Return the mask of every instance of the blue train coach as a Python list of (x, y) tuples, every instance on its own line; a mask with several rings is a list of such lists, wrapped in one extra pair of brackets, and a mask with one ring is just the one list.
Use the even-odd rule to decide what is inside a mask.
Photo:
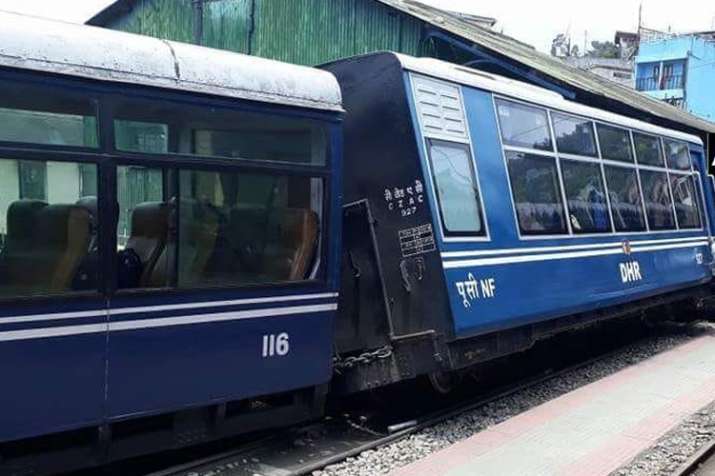
[[(322, 71), (151, 38), (0, 13), (0, 453), (0, 474), (34, 474), (65, 460), (85, 465), (253, 430), (285, 425), (319, 415), (332, 373), (332, 333), (337, 306), (340, 212), (341, 97), (335, 77)], [(44, 435), (56, 435), (53, 446), (32, 440)], [(30, 452), (54, 448), (44, 459), (30, 458)]]
[(389, 53), (380, 53), (340, 61), (324, 66), (338, 77), (347, 113), (345, 125), (345, 196), (343, 273), (336, 345), (343, 391), (357, 391), (428, 373), (437, 389), (448, 389), (451, 372), (528, 347), (537, 340), (569, 328), (678, 301), (692, 305), (711, 278), (711, 232), (713, 193), (700, 138), (564, 100), (563, 96), (544, 89), (432, 59), (420, 59)]

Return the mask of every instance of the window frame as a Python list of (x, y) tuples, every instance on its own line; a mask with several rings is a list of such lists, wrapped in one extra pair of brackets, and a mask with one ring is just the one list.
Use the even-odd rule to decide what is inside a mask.
[[(612, 235), (637, 234), (651, 233), (648, 222), (647, 215), (640, 176), (637, 168), (627, 163), (615, 161), (609, 161), (603, 164), (604, 176), (607, 193), (609, 197), (609, 208), (611, 212), (614, 233)], [(638, 187), (638, 191), (640, 202), (641, 216), (643, 220), (643, 229), (634, 231), (620, 231), (616, 230), (615, 221), (612, 214), (613, 210), (610, 200), (610, 191), (606, 174), (606, 167), (626, 169), (630, 171), (636, 178), (636, 182)]]
[[(668, 168), (664, 140), (673, 140), (686, 144), (690, 159), (691, 171), (675, 171), (682, 173), (692, 173), (694, 166), (689, 142), (669, 136), (649, 132), (574, 113), (553, 107), (538, 104), (497, 93), (492, 93), (493, 108), (505, 174), (507, 178), (515, 230), (520, 241), (572, 238), (611, 237), (650, 235), (673, 233), (695, 233), (704, 231), (705, 222), (701, 219), (701, 227), (681, 229), (678, 224), (670, 180), (671, 169)], [(556, 158), (558, 164), (559, 180), (565, 211), (568, 215), (567, 197), (565, 195), (565, 187), (560, 165), (560, 158), (601, 163), (601, 173), (605, 189), (612, 231), (608, 232), (576, 234), (571, 228), (570, 217), (566, 216), (568, 230), (567, 234), (533, 235), (521, 233), (506, 156), (507, 151), (511, 151)], [(546, 110), (548, 117), (553, 150), (549, 151), (506, 145), (503, 140), (497, 105), (498, 100), (517, 103)], [(635, 172), (637, 178), (645, 229), (641, 231), (616, 231), (609, 191), (604, 168), (610, 165), (629, 168)], [(645, 199), (639, 169), (663, 171), (668, 174), (668, 182), (671, 204), (675, 218), (675, 228), (660, 230), (651, 230), (648, 221)], [(593, 123), (598, 157), (593, 157), (570, 154), (559, 154), (557, 147), (551, 113), (575, 117)], [(630, 153), (633, 160), (629, 162), (603, 158), (600, 141), (597, 128), (598, 124), (626, 131), (630, 142)], [(634, 133), (653, 136), (659, 139), (664, 166), (660, 167), (640, 165), (637, 158), (634, 139)]]
[[(0, 302), (25, 303), (32, 306), (53, 303), (58, 300), (95, 302), (113, 297), (123, 299), (133, 296), (181, 296), (187, 298), (215, 295), (228, 292), (318, 292), (325, 289), (332, 277), (327, 265), (330, 261), (333, 246), (327, 238), (334, 226), (336, 211), (332, 201), (337, 174), (334, 156), (340, 144), (339, 129), (342, 120), (339, 114), (323, 111), (294, 108), (267, 103), (256, 103), (206, 95), (199, 92), (182, 92), (142, 86), (106, 84), (82, 79), (51, 76), (45, 73), (26, 71), (0, 71), (0, 78), (35, 84), (49, 90), (66, 91), (91, 97), (95, 102), (98, 146), (94, 148), (0, 141), (0, 159), (91, 164), (97, 167), (98, 228), (99, 266), (96, 289), (54, 294), (0, 297)], [(117, 166), (132, 165), (151, 168), (198, 169), (243, 173), (260, 173), (276, 175), (313, 177), (322, 180), (323, 186), (318, 241), (309, 278), (298, 281), (209, 287), (117, 289), (116, 260), (117, 238), (115, 217), (117, 185)], [(184, 154), (150, 154), (115, 150), (113, 114), (118, 101), (124, 100), (160, 100), (186, 104), (204, 108), (216, 107), (312, 121), (325, 126), (325, 163), (317, 165), (245, 159), (199, 156)]]
[[(439, 237), (442, 243), (482, 243), (491, 241), (490, 227), (485, 198), (482, 193), (478, 162), (472, 138), (470, 122), (465, 108), (463, 106), (463, 116), (466, 132), (465, 137), (450, 136), (440, 133), (429, 131), (424, 127), (422, 114), (417, 114), (417, 122), (419, 126), (418, 147), (421, 153), (422, 173), (425, 180), (426, 191), (430, 196), (429, 207), (433, 214), (431, 221), (432, 226), (439, 228)], [(480, 187), (480, 205), (484, 218), (485, 236), (446, 236), (441, 225), (441, 216), (438, 204), (437, 191), (433, 185), (433, 175), (428, 144), (429, 139), (438, 140), (466, 145), (469, 149), (477, 183)], [(414, 80), (417, 76), (410, 74), (410, 101), (416, 101), (416, 85)], [(465, 105), (463, 86), (457, 85), (461, 105)], [(454, 84), (441, 79), (430, 78), (433, 82), (447, 84)], [(439, 217), (439, 227), (435, 221), (434, 217)], [(491, 104), (496, 108), (495, 102)]]
[[(508, 149), (504, 149), (504, 157), (506, 170), (506, 174), (508, 178), (513, 211), (517, 230), (521, 238), (540, 239), (556, 237), (564, 237), (572, 235), (571, 224), (568, 214), (567, 201), (563, 184), (560, 162), (556, 156), (542, 155), (536, 154), (532, 152), (526, 152), (522, 150)], [(545, 233), (528, 233), (523, 231), (520, 222), (518, 209), (513, 192), (511, 174), (509, 170), (509, 159), (506, 155), (510, 153), (521, 154), (535, 158), (538, 160), (550, 161), (556, 171), (557, 187), (556, 194), (560, 201), (559, 203), (564, 224), (565, 233), (560, 233), (549, 232)]]
[[(680, 173), (672, 173), (668, 175), (669, 184), (674, 210), (675, 219), (679, 230), (698, 230), (703, 229), (705, 223), (703, 213), (704, 208), (701, 205), (702, 199), (698, 181), (700, 178), (699, 172), (695, 171), (683, 171)], [(699, 222), (699, 227), (681, 227), (673, 188), (672, 180), (674, 176), (677, 177), (689, 177), (693, 186), (693, 190), (695, 201), (696, 214)]]
[(56, 293), (49, 293), (33, 295), (0, 296), (0, 304), (11, 303), (34, 303), (53, 302), (59, 299), (67, 300), (94, 301), (104, 297), (106, 289), (105, 285), (108, 272), (104, 265), (106, 261), (105, 252), (101, 245), (103, 239), (106, 232), (102, 219), (102, 206), (106, 206), (105, 200), (101, 201), (102, 193), (106, 188), (106, 184), (103, 180), (103, 171), (106, 167), (99, 154), (85, 154), (74, 152), (62, 151), (54, 149), (38, 150), (26, 148), (5, 147), (5, 144), (0, 144), (0, 160), (28, 161), (45, 163), (54, 162), (73, 164), (82, 164), (95, 165), (97, 172), (97, 187), (98, 213), (96, 218), (98, 225), (97, 236), (99, 245), (98, 252), (98, 260), (99, 264), (95, 289), (79, 290), (74, 290)]
[[(604, 161), (614, 162), (618, 162), (626, 164), (636, 164), (637, 159), (635, 149), (632, 131), (631, 129), (621, 126), (601, 121), (594, 121), (596, 128), (596, 139), (599, 145), (599, 158)], [(629, 141), (628, 149), (631, 160), (624, 160), (608, 158), (605, 158), (603, 154), (603, 147), (599, 131), (599, 126), (611, 129), (619, 130), (625, 133)]]
[[(430, 178), (436, 200), (436, 206), (440, 220), (440, 224), (444, 239), (488, 239), (489, 235), (481, 188), (478, 176), (476, 162), (472, 154), (472, 150), (469, 144), (430, 137), (426, 137), (425, 141), (427, 153), (427, 159), (429, 163)], [(447, 226), (444, 215), (444, 211), (441, 199), (439, 195), (439, 190), (437, 178), (434, 172), (434, 168), (432, 148), (435, 144), (464, 150), (470, 168), (473, 185), (477, 193), (477, 203), (479, 218), (481, 225), (481, 231), (477, 232), (450, 231)]]
[[(689, 144), (686, 142), (678, 139), (668, 138), (661, 136), (661, 148), (665, 164), (664, 163), (664, 168), (670, 171), (683, 173), (688, 172), (692, 172), (694, 167), (692, 156)], [(689, 169), (680, 169), (671, 167), (668, 153), (666, 147), (666, 142), (677, 143), (684, 145), (688, 159)]]
[[(135, 94), (113, 91), (107, 95), (107, 119), (103, 126), (107, 129), (107, 148), (112, 156), (115, 173), (114, 196), (116, 196), (116, 167), (127, 166), (180, 170), (195, 170), (217, 172), (249, 173), (316, 178), (323, 181), (322, 213), (320, 217), (318, 243), (310, 277), (302, 280), (275, 283), (231, 284), (212, 286), (179, 287), (176, 282), (170, 287), (117, 289), (115, 268), (110, 273), (112, 294), (120, 297), (147, 294), (178, 294), (182, 295), (207, 292), (293, 289), (305, 287), (325, 286), (330, 278), (325, 263), (329, 262), (329, 241), (324, 236), (331, 231), (333, 210), (330, 201), (332, 194), (334, 166), (332, 159), (336, 145), (334, 141), (335, 127), (340, 122), (329, 114), (312, 111), (302, 112), (265, 103), (259, 105), (233, 101), (227, 98), (207, 98), (195, 93), (188, 94), (162, 90), (157, 95), (139, 89)], [(326, 131), (325, 164), (295, 163), (179, 153), (155, 153), (118, 150), (115, 144), (115, 134), (114, 111), (118, 103), (125, 99), (136, 102), (146, 100), (154, 104), (158, 100), (175, 104), (207, 108), (220, 107), (224, 109), (308, 120), (324, 124)], [(116, 231), (111, 238), (111, 250), (117, 250)], [(180, 193), (178, 186), (176, 192)]]
[[(659, 168), (651, 167), (640, 167), (638, 170), (639, 178), (641, 182), (641, 190), (644, 201), (643, 203), (646, 209), (646, 221), (648, 225), (648, 230), (651, 232), (676, 232), (681, 231), (678, 221), (674, 201), (670, 176), (667, 171)], [(671, 208), (671, 215), (673, 218), (673, 228), (658, 229), (653, 230), (650, 224), (650, 220), (648, 218), (648, 207), (645, 198), (645, 190), (643, 189), (641, 171), (649, 173), (664, 174), (666, 179)], [(681, 230), (684, 231), (689, 231), (693, 229)]]
[[(598, 160), (600, 157), (600, 147), (597, 136), (597, 131), (594, 120), (589, 118), (584, 117), (556, 110), (550, 110), (549, 113), (554, 138), (555, 152), (561, 157), (580, 158)], [(553, 120), (553, 115), (557, 115), (582, 121), (583, 122), (590, 123), (591, 127), (591, 136), (593, 140), (594, 150), (594, 155), (575, 154), (573, 153), (560, 151), (558, 145), (558, 139), (556, 135), (556, 126)]]
[[(615, 230), (615, 225), (613, 219), (610, 198), (606, 184), (605, 170), (603, 164), (595, 161), (591, 161), (565, 157), (559, 157), (559, 161), (563, 172), (564, 162), (569, 162), (577, 164), (584, 164), (598, 167), (600, 180), (604, 196), (604, 201), (606, 208), (608, 220), (608, 229), (601, 231), (593, 231), (581, 233), (573, 229), (573, 224), (571, 224), (572, 231), (575, 236), (607, 235), (613, 233)], [(564, 194), (566, 195), (566, 218), (570, 223), (571, 217), (571, 209), (565, 179), (563, 179)]]
[[(179, 286), (179, 277), (176, 273), (172, 278), (170, 286), (160, 287), (118, 288), (116, 281), (117, 274), (114, 263), (111, 274), (113, 294), (118, 297), (156, 293), (181, 294), (200, 292), (287, 288), (328, 283), (328, 270), (323, 263), (327, 263), (329, 240), (325, 239), (326, 232), (330, 229), (329, 221), (331, 176), (329, 171), (319, 173), (307, 171), (288, 173), (273, 169), (267, 170), (259, 165), (227, 167), (223, 165), (206, 163), (205, 157), (172, 166), (161, 160), (156, 161), (118, 158), (112, 165), (116, 181), (116, 168), (124, 166), (133, 166), (157, 169), (162, 169), (163, 173), (173, 172), (176, 179), (174, 185), (177, 196), (181, 194), (179, 175), (180, 171), (196, 171), (221, 173), (258, 174), (281, 177), (297, 177), (321, 180), (323, 184), (316, 251), (308, 278), (292, 281), (215, 285)], [(113, 245), (109, 250), (117, 250), (117, 236), (115, 224), (111, 238)], [(176, 246), (178, 246), (178, 226), (175, 226), (177, 230)], [(177, 220), (173, 225), (179, 225)], [(174, 215), (178, 218), (178, 213)]]
[(9, 81), (31, 86), (51, 92), (68, 94), (73, 97), (87, 97), (88, 103), (93, 104), (94, 116), (96, 123), (97, 147), (48, 144), (44, 143), (9, 141), (0, 140), (0, 148), (4, 149), (27, 150), (53, 152), (59, 152), (66, 151), (77, 154), (101, 154), (105, 149), (102, 132), (101, 117), (102, 110), (101, 99), (103, 95), (100, 89), (81, 80), (72, 78), (55, 78), (47, 74), (23, 71), (0, 71), (0, 81)]
[[(662, 168), (667, 168), (665, 152), (663, 148), (663, 140), (662, 136), (657, 135), (640, 131), (641, 130), (633, 130), (631, 132), (634, 151), (635, 162), (637, 166), (649, 167)], [(662, 165), (656, 165), (644, 163), (641, 163), (638, 158), (638, 153), (635, 141), (636, 141), (636, 135), (647, 137), (654, 139), (658, 142), (661, 161)]]
[[(552, 152), (556, 152), (556, 143), (553, 126), (551, 118), (551, 109), (530, 103), (494, 95), (495, 116), (498, 124), (498, 130), (501, 143), (503, 147), (508, 147), (515, 150), (520, 149), (529, 151)], [(533, 109), (537, 111), (543, 112), (546, 119), (546, 130), (549, 136), (550, 148), (539, 148), (527, 147), (520, 145), (507, 144), (503, 135), (503, 127), (501, 117), (499, 114), (499, 103), (513, 104), (524, 109)]]
[[(104, 105), (108, 110), (107, 120), (112, 123), (103, 125), (112, 133), (108, 135), (106, 141), (107, 148), (111, 155), (118, 157), (153, 159), (172, 162), (192, 163), (197, 162), (214, 163), (229, 167), (233, 165), (255, 165), (261, 167), (265, 165), (267, 170), (293, 169), (298, 170), (331, 170), (330, 158), (334, 148), (331, 123), (337, 122), (327, 118), (325, 113), (314, 111), (299, 112), (286, 107), (265, 103), (255, 104), (233, 101), (228, 98), (219, 98), (203, 96), (199, 93), (180, 93), (172, 91), (161, 90), (154, 94), (140, 90), (130, 94), (114, 91), (104, 95)], [(134, 102), (146, 101), (148, 105), (160, 103), (176, 105), (178, 110), (182, 107), (202, 109), (220, 109), (228, 113), (232, 112), (254, 114), (283, 119), (303, 120), (324, 126), (326, 135), (325, 163), (315, 163), (278, 161), (222, 156), (208, 156), (192, 153), (174, 152), (158, 153), (124, 150), (118, 148), (116, 142), (115, 111), (124, 99)], [(132, 119), (121, 119), (127, 121)]]

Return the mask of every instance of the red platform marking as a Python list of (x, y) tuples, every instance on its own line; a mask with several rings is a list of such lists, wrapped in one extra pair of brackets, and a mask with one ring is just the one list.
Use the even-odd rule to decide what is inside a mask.
[[(494, 449), (511, 443), (528, 432), (536, 429), (551, 420), (559, 417), (608, 392), (631, 384), (635, 377), (673, 364), (673, 359), (693, 352), (706, 345), (713, 345), (713, 336), (703, 336), (597, 381), (591, 383), (527, 411), (410, 465), (398, 469), (390, 474), (398, 476), (444, 475), (453, 469), (461, 467)], [(602, 475), (610, 473), (650, 446), (661, 436), (686, 417), (709, 403), (715, 398), (715, 377), (711, 377), (700, 385), (696, 391), (682, 395), (662, 406), (657, 412), (646, 417), (620, 434), (615, 434), (609, 442), (574, 462), (556, 470), (562, 475)]]

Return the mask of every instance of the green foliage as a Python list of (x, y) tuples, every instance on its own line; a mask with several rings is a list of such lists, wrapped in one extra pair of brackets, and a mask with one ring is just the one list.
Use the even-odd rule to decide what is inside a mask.
[(586, 56), (597, 58), (619, 58), (619, 50), (618, 46), (614, 43), (610, 41), (606, 41), (602, 42), (598, 41), (591, 41), (591, 49)]

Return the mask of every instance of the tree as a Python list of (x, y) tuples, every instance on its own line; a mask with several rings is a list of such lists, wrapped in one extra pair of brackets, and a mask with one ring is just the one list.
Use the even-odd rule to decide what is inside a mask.
[(587, 56), (597, 58), (620, 58), (619, 50), (618, 46), (614, 43), (610, 41), (591, 41), (591, 50), (587, 52)]

